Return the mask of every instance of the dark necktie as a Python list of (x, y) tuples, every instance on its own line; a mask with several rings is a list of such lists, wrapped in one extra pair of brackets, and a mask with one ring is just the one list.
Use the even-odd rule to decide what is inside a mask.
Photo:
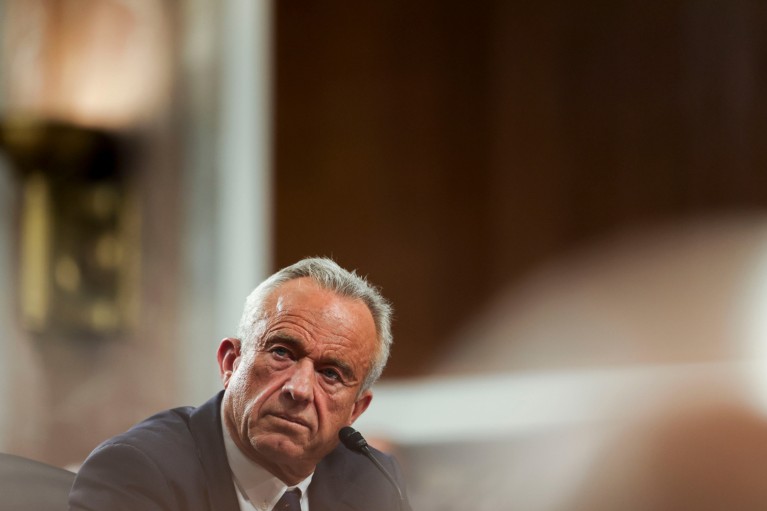
[(301, 511), (300, 503), (301, 495), (300, 489), (296, 488), (295, 489), (286, 491), (274, 507), (274, 511)]

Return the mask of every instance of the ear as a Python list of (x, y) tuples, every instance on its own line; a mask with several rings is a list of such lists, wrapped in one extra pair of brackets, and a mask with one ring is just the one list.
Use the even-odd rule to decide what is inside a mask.
[(367, 409), (371, 402), (373, 396), (372, 391), (368, 389), (369, 390), (364, 391), (354, 404), (350, 420), (350, 424), (354, 423), (359, 416)]
[(217, 351), (217, 359), (224, 388), (226, 389), (233, 373), (239, 365), (241, 354), (241, 340), (234, 338), (224, 338), (221, 342)]

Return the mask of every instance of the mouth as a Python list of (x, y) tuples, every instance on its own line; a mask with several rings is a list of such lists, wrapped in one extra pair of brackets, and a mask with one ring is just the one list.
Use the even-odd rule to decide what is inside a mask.
[(299, 417), (285, 414), (279, 414), (275, 413), (270, 415), (284, 421), (304, 427), (311, 430), (309, 423), (303, 419)]

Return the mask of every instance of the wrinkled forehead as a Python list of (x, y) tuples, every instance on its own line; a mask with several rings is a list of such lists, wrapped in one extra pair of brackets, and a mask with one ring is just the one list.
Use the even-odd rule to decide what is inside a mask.
[(367, 305), (360, 299), (344, 296), (321, 286), (308, 276), (285, 282), (273, 290), (263, 299), (259, 320), (265, 330), (271, 324), (287, 316), (301, 316), (321, 323), (331, 329), (354, 333), (355, 340), (368, 349), (373, 357), (377, 350), (377, 332), (374, 319)]
[(288, 312), (295, 309), (310, 310), (319, 313), (324, 312), (337, 301), (354, 303), (358, 301), (344, 296), (325, 288), (309, 277), (300, 277), (283, 283), (267, 293), (262, 302), (262, 317), (267, 318), (276, 314)]

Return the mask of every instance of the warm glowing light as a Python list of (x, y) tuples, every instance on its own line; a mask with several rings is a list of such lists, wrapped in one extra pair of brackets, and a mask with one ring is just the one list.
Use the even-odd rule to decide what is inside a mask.
[(163, 3), (155, 0), (109, 1), (103, 0), (11, 0), (6, 3), (3, 19), (3, 85), (5, 110), (37, 117), (52, 118), (94, 127), (122, 127), (140, 122), (156, 111), (167, 96), (170, 67), (170, 47), (168, 21), (163, 10)]

